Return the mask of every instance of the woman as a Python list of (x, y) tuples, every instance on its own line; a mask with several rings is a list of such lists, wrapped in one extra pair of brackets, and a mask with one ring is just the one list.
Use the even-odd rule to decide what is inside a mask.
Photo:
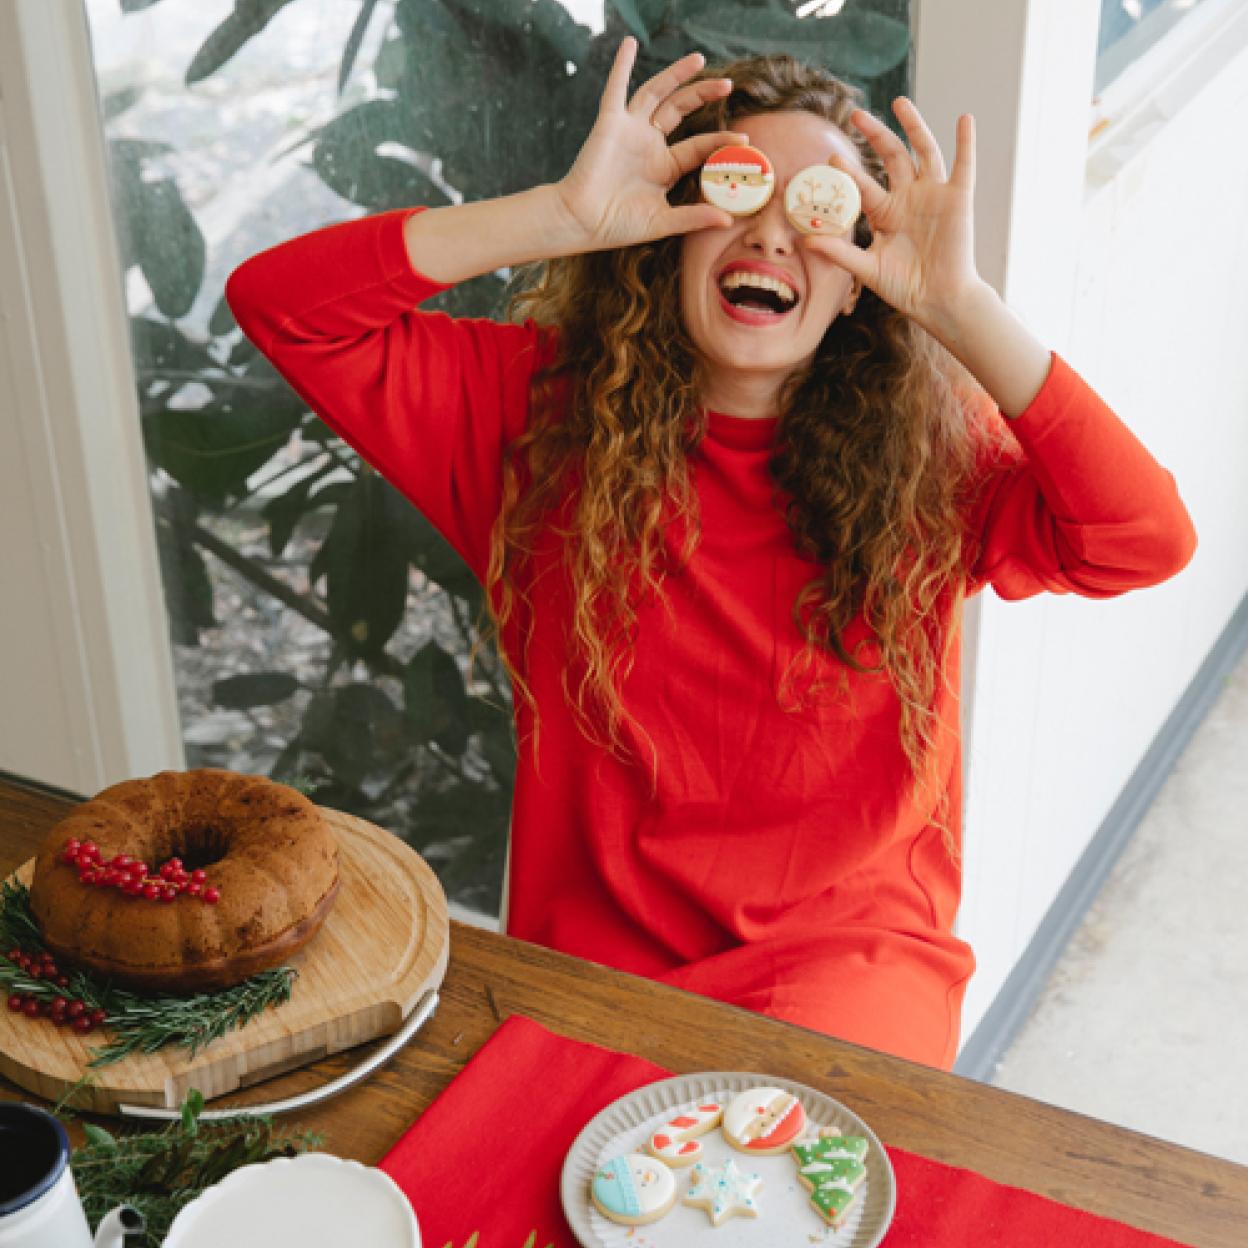
[[(515, 692), (519, 761), (513, 800), (509, 933), (935, 1066), (952, 1065), (972, 953), (952, 932), (960, 891), (959, 629), (963, 599), (989, 583), (1006, 599), (1051, 590), (1103, 597), (1164, 581), (1188, 563), (1196, 538), (1171, 478), (1066, 363), (1038, 342), (975, 273), (972, 253), (973, 119), (960, 118), (952, 174), (911, 102), (895, 104), (915, 156), (837, 80), (782, 56), (742, 62), (712, 76), (692, 54), (627, 95), (636, 46), (626, 39), (611, 71), (592, 133), (563, 181), (490, 202), (385, 214), (319, 231), (252, 258), (226, 289), (241, 326), (315, 409), (436, 523), (486, 587)], [(802, 168), (828, 161), (855, 178), (864, 206), (852, 240), (800, 235), (783, 214), (783, 187)], [(697, 170), (718, 147), (745, 141), (766, 153), (776, 173), (776, 194), (759, 213), (736, 219), (697, 198)], [(462, 320), (412, 310), (447, 285), (496, 268), (532, 264), (522, 325)]]

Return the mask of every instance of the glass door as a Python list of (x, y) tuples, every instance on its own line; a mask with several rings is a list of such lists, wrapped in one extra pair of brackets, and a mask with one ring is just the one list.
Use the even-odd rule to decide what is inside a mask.
[[(154, 516), (188, 764), (265, 773), (404, 836), (439, 871), (452, 901), (482, 917), (498, 914), (515, 755), (506, 675), (491, 651), (468, 664), (483, 600), (480, 587), (431, 526), (321, 423), (238, 330), (221, 295), (226, 277), (244, 258), (274, 243), (331, 222), (416, 203), (437, 204), (504, 194), (562, 176), (588, 130), (614, 49), (630, 30), (644, 40), (641, 73), (699, 47), (711, 60), (785, 47), (859, 84), (878, 112), (910, 82), (909, 0), (826, 0), (758, 5), (747, 0), (565, 0), (86, 0), (100, 93)], [(433, 304), (454, 314), (503, 315), (503, 273), (449, 291)]]

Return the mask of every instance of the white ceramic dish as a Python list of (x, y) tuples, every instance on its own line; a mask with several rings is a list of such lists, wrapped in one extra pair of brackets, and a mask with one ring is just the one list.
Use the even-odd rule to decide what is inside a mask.
[[(709, 1072), (675, 1077), (645, 1086), (607, 1106), (587, 1124), (569, 1150), (562, 1172), (561, 1199), (570, 1226), (583, 1248), (679, 1248), (702, 1244), (719, 1248), (774, 1248), (779, 1244), (821, 1245), (827, 1248), (877, 1248), (892, 1221), (896, 1200), (896, 1183), (890, 1160), (875, 1133), (851, 1110), (825, 1094), (792, 1080), (746, 1072)], [(757, 1219), (736, 1217), (714, 1228), (705, 1212), (680, 1203), (660, 1221), (639, 1227), (619, 1226), (602, 1217), (591, 1204), (588, 1193), (593, 1174), (607, 1158), (628, 1151), (644, 1151), (645, 1140), (677, 1111), (713, 1097), (722, 1101), (739, 1092), (762, 1085), (782, 1088), (798, 1096), (807, 1114), (812, 1134), (824, 1126), (839, 1134), (864, 1136), (869, 1142), (866, 1177), (859, 1200), (844, 1227), (833, 1231), (810, 1205), (808, 1190), (797, 1181), (797, 1169), (792, 1153), (747, 1158), (729, 1146), (718, 1129), (700, 1137), (708, 1164), (718, 1164), (730, 1156), (764, 1177), (759, 1193), (760, 1215)], [(678, 1189), (683, 1195), (689, 1170), (677, 1171)]]
[(163, 1248), (268, 1248), (285, 1243), (303, 1248), (341, 1248), (345, 1245), (383, 1245), (387, 1248), (421, 1248), (420, 1232), (409, 1201), (394, 1181), (381, 1170), (327, 1154), (309, 1153), (239, 1168), (182, 1209), (171, 1226)]

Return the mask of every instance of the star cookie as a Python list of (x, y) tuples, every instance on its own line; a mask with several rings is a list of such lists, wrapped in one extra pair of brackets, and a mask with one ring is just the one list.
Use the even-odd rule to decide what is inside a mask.
[(691, 1183), (682, 1201), (687, 1206), (705, 1209), (713, 1226), (718, 1226), (734, 1215), (757, 1217), (759, 1212), (755, 1195), (762, 1181), (760, 1174), (743, 1172), (731, 1158), (721, 1166), (708, 1166), (700, 1162), (695, 1164), (691, 1173)]

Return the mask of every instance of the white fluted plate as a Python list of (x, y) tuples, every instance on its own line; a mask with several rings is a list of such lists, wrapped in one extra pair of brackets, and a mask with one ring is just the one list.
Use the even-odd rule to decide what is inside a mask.
[[(561, 1174), (561, 1200), (570, 1226), (584, 1248), (686, 1248), (703, 1244), (715, 1248), (775, 1248), (779, 1244), (814, 1245), (824, 1248), (876, 1248), (893, 1219), (897, 1187), (891, 1163), (878, 1137), (859, 1116), (828, 1095), (789, 1079), (746, 1072), (707, 1072), (680, 1076), (650, 1084), (608, 1105), (586, 1125), (570, 1149)], [(812, 1136), (820, 1128), (830, 1128), (835, 1134), (864, 1136), (869, 1143), (864, 1184), (846, 1225), (834, 1231), (810, 1205), (808, 1190), (798, 1181), (796, 1161), (790, 1151), (774, 1156), (749, 1156), (731, 1148), (718, 1128), (700, 1137), (707, 1165), (720, 1164), (729, 1157), (764, 1178), (757, 1195), (761, 1214), (756, 1218), (734, 1217), (715, 1228), (704, 1210), (685, 1207), (678, 1198), (676, 1206), (658, 1222), (635, 1227), (616, 1224), (601, 1216), (588, 1196), (593, 1175), (607, 1159), (626, 1152), (643, 1152), (648, 1137), (676, 1113), (713, 1098), (725, 1104), (736, 1094), (758, 1086), (777, 1086), (797, 1096), (806, 1111)], [(676, 1171), (678, 1191), (683, 1196), (688, 1182), (689, 1168)]]
[(410, 1202), (394, 1181), (380, 1169), (323, 1153), (307, 1153), (238, 1168), (183, 1208), (171, 1226), (163, 1248), (270, 1248), (285, 1244), (308, 1248), (341, 1248), (345, 1245), (365, 1245), (389, 1248), (420, 1248), (421, 1236)]

